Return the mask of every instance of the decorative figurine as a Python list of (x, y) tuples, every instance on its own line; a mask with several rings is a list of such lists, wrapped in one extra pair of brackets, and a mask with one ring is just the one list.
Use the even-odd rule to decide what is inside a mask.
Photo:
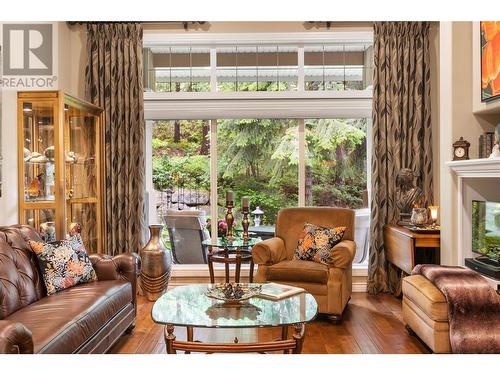
[(251, 213), (254, 215), (254, 225), (255, 227), (259, 227), (261, 223), (261, 219), (264, 212), (261, 210), (259, 206), (255, 207), (257, 208)]
[(491, 159), (496, 159), (500, 158), (500, 124), (498, 124), (495, 130), (494, 145), (492, 149), (492, 152), (489, 157)]
[(55, 155), (55, 151), (54, 146), (50, 146), (46, 148), (44, 152), (45, 157), (50, 161), (54, 161)]
[(41, 238), (46, 242), (52, 242), (56, 240), (55, 222), (49, 222), (49, 221), (40, 224), (39, 231)]
[(40, 185), (38, 177), (35, 177), (29, 184), (26, 190), (27, 194), (29, 198), (34, 198), (39, 196), (40, 194), (40, 188), (39, 190)]
[(407, 168), (402, 168), (399, 172), (396, 178), (396, 205), (400, 211), (400, 219), (398, 222), (399, 225), (410, 225), (411, 223), (410, 219), (413, 208), (418, 207), (422, 204), (424, 198), (422, 189), (414, 184), (415, 175), (413, 171)]
[(69, 224), (69, 227), (68, 236), (73, 236), (77, 234), (81, 234), (82, 228), (81, 224), (77, 222), (73, 222)]

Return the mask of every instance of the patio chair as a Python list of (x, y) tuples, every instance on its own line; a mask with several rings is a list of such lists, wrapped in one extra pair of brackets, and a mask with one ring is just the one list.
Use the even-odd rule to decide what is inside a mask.
[(167, 210), (163, 218), (165, 224), (168, 230), (173, 259), (175, 264), (200, 264), (207, 263), (206, 248), (202, 245), (202, 241), (211, 238), (205, 226), (204, 212), (197, 210)]

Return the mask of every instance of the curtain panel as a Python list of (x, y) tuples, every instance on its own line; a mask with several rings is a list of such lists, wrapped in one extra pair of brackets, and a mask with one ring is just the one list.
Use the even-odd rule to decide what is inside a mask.
[(143, 91), (143, 55), (142, 26), (137, 23), (87, 23), (87, 52), (88, 58), (86, 70), (86, 96), (87, 100), (103, 108), (104, 128), (105, 198), (105, 221), (106, 235), (105, 244), (107, 253), (112, 255), (124, 252), (138, 251), (143, 243), (143, 232), (145, 224), (144, 187), (144, 114)]
[(433, 202), (431, 125), (430, 90), (429, 35), (429, 22), (374, 22), (374, 29), (373, 127), (371, 225), (370, 251), (368, 275), (368, 292), (372, 294), (389, 290), (393, 292), (399, 285), (399, 276), (387, 265), (383, 240), (383, 225), (395, 222), (399, 219), (399, 211), (396, 205), (396, 175), (403, 168), (408, 168), (418, 175), (416, 183), (423, 191), (426, 205)]

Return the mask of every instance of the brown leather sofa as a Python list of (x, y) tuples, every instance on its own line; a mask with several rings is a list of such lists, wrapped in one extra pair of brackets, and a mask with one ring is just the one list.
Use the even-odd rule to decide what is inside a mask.
[[(354, 241), (355, 225), (355, 214), (353, 210), (341, 208), (321, 207), (306, 207), (304, 208), (286, 208), (279, 211), (276, 222), (275, 237), (261, 242), (254, 246), (252, 251), (254, 263), (258, 265), (258, 270), (254, 278), (255, 282), (273, 282), (292, 285), (304, 288), (316, 298), (319, 313), (328, 314), (332, 320), (340, 320), (345, 307), (350, 299), (352, 290), (352, 263), (356, 250), (356, 245)], [(327, 227), (346, 226), (347, 228), (342, 241), (335, 246), (334, 261), (330, 266), (311, 261), (306, 261), (293, 259), (296, 246), (300, 235), (306, 222)]]
[(125, 331), (134, 329), (136, 314), (136, 281), (140, 268), (140, 258), (135, 254), (122, 254), (114, 257), (92, 254), (90, 258), (98, 277), (98, 281), (78, 285), (47, 297), (42, 277), (38, 269), (36, 258), (26, 240), (42, 241), (39, 235), (32, 227), (22, 225), (0, 227), (0, 353), (105, 353)]

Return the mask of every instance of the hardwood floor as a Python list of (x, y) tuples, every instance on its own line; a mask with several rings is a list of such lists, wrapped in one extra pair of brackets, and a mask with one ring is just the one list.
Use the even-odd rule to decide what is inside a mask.
[[(429, 353), (428, 349), (415, 337), (409, 335), (404, 327), (401, 315), (401, 301), (389, 294), (381, 294), (377, 296), (372, 296), (366, 293), (353, 293), (352, 298), (345, 311), (343, 323), (337, 325), (333, 324), (325, 318), (320, 316), (306, 325), (306, 335), (302, 353), (325, 353), (336, 354), (349, 353)], [(152, 320), (150, 314), (153, 303), (148, 301), (143, 297), (139, 296), (139, 300), (137, 324), (133, 332), (122, 337), (112, 348), (111, 353), (165, 353), (165, 345), (163, 335), (163, 326), (155, 324)], [(225, 342), (232, 342), (235, 336), (241, 341), (271, 340), (279, 338), (281, 332), (280, 328), (246, 329), (208, 329), (194, 328), (194, 340)], [(175, 331), (176, 336), (182, 340), (186, 338), (186, 329), (178, 326)]]

